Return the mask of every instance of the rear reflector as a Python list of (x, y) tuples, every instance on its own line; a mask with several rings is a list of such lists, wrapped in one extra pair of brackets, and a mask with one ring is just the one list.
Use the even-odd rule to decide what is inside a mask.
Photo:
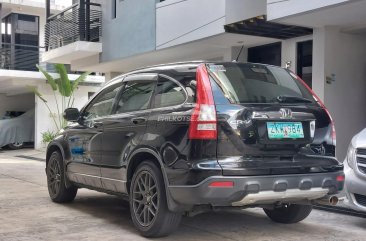
[(338, 191), (342, 191), (344, 187), (345, 177), (344, 175), (340, 175), (338, 176), (337, 176), (336, 180), (338, 184), (337, 187), (338, 185)]
[(345, 176), (343, 175), (339, 175), (338, 177), (337, 175), (336, 181), (339, 182), (344, 182), (345, 180)]
[(211, 187), (221, 187), (230, 188), (234, 187), (234, 182), (226, 181), (224, 182), (213, 182), (208, 186)]
[(203, 63), (197, 69), (196, 79), (197, 83), (196, 96), (197, 101), (191, 117), (189, 129), (189, 139), (200, 139), (213, 140), (217, 139), (217, 125), (216, 112), (212, 90), (211, 85), (206, 67)]

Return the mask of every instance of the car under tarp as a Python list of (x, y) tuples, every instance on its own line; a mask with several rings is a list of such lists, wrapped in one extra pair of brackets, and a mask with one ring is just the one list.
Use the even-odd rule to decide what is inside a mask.
[(2, 147), (13, 143), (17, 143), (34, 142), (34, 123), (35, 111), (36, 110), (32, 109), (18, 117), (8, 119), (4, 119), (0, 120), (0, 147)]

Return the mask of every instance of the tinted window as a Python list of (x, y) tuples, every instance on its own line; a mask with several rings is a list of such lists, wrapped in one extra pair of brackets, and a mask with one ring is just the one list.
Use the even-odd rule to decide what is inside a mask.
[(151, 96), (155, 86), (155, 82), (151, 82), (145, 81), (141, 82), (135, 81), (130, 81), (126, 83), (126, 84), (120, 96), (116, 109), (116, 113), (122, 113), (147, 109), (149, 106)]
[(186, 97), (183, 88), (173, 81), (163, 77), (160, 77), (159, 80), (154, 97), (154, 106), (155, 108), (171, 106), (182, 104), (185, 101)]
[(91, 119), (106, 116), (111, 114), (114, 101), (117, 94), (120, 90), (121, 88), (121, 84), (117, 85), (114, 85), (104, 90), (92, 101), (91, 105), (88, 106), (85, 112), (85, 118), (87, 119)]
[(255, 64), (229, 63), (225, 63), (216, 65), (212, 64), (208, 66), (211, 75), (223, 92), (226, 98), (232, 103), (273, 103), (277, 102), (279, 96), (287, 96), (304, 98), (314, 102), (314, 100), (310, 92), (286, 70), (278, 67)]

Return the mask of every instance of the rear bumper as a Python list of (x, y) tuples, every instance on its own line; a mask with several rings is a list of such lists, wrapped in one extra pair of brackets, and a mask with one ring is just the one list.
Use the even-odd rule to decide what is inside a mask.
[[(168, 186), (170, 193), (175, 202), (179, 204), (192, 206), (209, 204), (213, 206), (244, 206), (268, 204), (272, 204), (278, 202), (293, 202), (309, 201), (322, 198), (327, 195), (338, 193), (343, 187), (343, 181), (337, 182), (337, 176), (344, 176), (343, 171), (338, 172), (307, 174), (277, 175), (275, 176), (213, 176), (206, 179), (197, 185), (187, 186)], [(233, 187), (210, 187), (211, 182), (233, 182)]]

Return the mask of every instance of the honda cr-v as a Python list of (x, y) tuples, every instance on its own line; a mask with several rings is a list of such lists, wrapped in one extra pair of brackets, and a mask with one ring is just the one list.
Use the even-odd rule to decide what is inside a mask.
[(261, 207), (271, 220), (282, 223), (296, 223), (307, 217), (311, 211), (313, 202), (336, 202), (336, 197), (331, 196), (342, 189), (344, 181), (343, 167), (335, 157), (335, 131), (333, 121), (324, 105), (304, 82), (290, 71), (277, 67), (259, 64), (227, 62), (223, 63), (201, 62), (189, 62), (147, 67), (120, 76), (107, 83), (80, 111), (73, 108), (65, 110), (64, 117), (72, 123), (59, 134), (48, 146), (46, 170), (50, 197), (56, 203), (70, 202), (75, 198), (78, 188), (87, 188), (121, 196), (129, 200), (132, 221), (143, 236), (152, 237), (167, 235), (178, 226), (183, 214), (193, 215), (201, 212), (231, 207), (238, 208)]

